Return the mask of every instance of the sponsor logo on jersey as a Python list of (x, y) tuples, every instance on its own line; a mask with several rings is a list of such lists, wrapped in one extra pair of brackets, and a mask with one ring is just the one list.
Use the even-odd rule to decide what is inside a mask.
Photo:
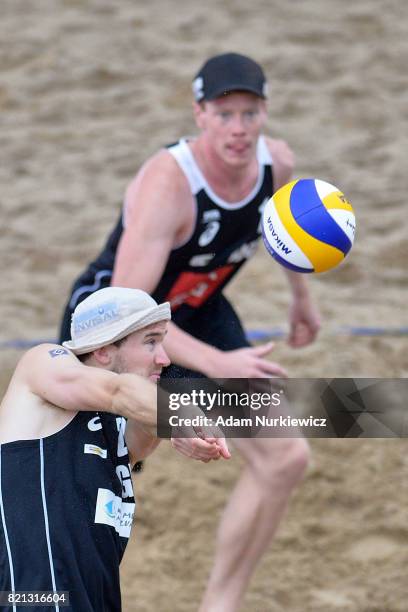
[(102, 425), (99, 416), (97, 416), (88, 421), (88, 429), (91, 431), (97, 431), (102, 429)]
[(113, 519), (115, 518), (116, 514), (116, 508), (114, 512), (114, 502), (113, 500), (105, 504), (105, 511), (108, 516)]
[(184, 303), (196, 308), (207, 301), (212, 294), (230, 277), (235, 268), (233, 265), (226, 265), (208, 273), (190, 272), (182, 272), (165, 299), (170, 302), (173, 310), (176, 310), (180, 305)]
[(252, 257), (257, 249), (258, 245), (258, 240), (254, 240), (254, 241), (247, 243), (241, 245), (241, 246), (231, 253), (228, 259), (228, 263), (239, 263)]
[(122, 489), (122, 499), (129, 498), (134, 496), (133, 487), (131, 476), (130, 469), (128, 465), (121, 464), (116, 467), (116, 473), (121, 483)]
[(221, 215), (219, 210), (214, 209), (212, 210), (208, 210), (203, 213), (203, 221), (206, 226), (204, 230), (201, 234), (198, 239), (198, 243), (200, 247), (204, 247), (209, 245), (214, 239), (218, 232), (220, 228), (220, 224), (219, 220)]
[(84, 447), (84, 454), (91, 454), (96, 455), (104, 459), (108, 458), (107, 457), (107, 450), (103, 449), (98, 446), (91, 444), (85, 444)]
[(206, 254), (196, 255), (191, 258), (188, 265), (192, 267), (204, 267), (209, 264), (212, 259), (214, 258), (215, 254), (216, 253), (210, 253)]
[(122, 498), (115, 495), (112, 491), (99, 487), (98, 492), (95, 514), (95, 523), (108, 525), (114, 528), (117, 533), (122, 537), (129, 538), (132, 525), (135, 507), (135, 503), (122, 502)]
[(126, 419), (123, 417), (116, 417), (116, 425), (118, 433), (118, 437), (117, 454), (118, 457), (123, 457), (128, 454), (128, 450), (126, 444), (125, 436), (126, 428)]
[[(125, 436), (126, 432), (126, 426), (127, 422), (125, 418), (120, 416), (115, 418), (117, 433), (118, 431), (117, 448), (117, 457), (124, 457), (128, 454), (128, 450), (126, 444), (126, 440)], [(102, 429), (102, 425), (100, 416), (99, 415), (89, 420), (87, 426), (90, 431), (94, 432), (98, 431)], [(98, 446), (91, 444), (87, 445), (84, 447), (91, 447), (95, 449), (99, 448)], [(94, 454), (97, 454), (96, 450)]]
[(208, 246), (213, 240), (217, 234), (220, 228), (220, 223), (217, 221), (213, 221), (208, 224), (206, 228), (199, 237), (198, 242), (199, 246), (202, 247)]

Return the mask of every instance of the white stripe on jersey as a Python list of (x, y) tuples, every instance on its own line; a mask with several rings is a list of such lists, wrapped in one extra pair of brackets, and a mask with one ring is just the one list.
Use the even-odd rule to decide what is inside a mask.
[[(11, 552), (6, 523), (5, 519), (5, 515), (3, 501), (2, 490), (1, 467), (1, 443), (0, 445), (0, 510), (3, 528), (5, 536), (7, 552), (8, 556), (10, 573), (11, 579), (11, 591), (15, 592), (14, 571), (13, 562)], [(15, 603), (13, 603), (13, 612), (16, 612), (17, 608)]]
[[(45, 487), (44, 466), (44, 456), (43, 439), (40, 439), (40, 445), (41, 477), (41, 490), (45, 524), (46, 536), (48, 552), (52, 582), (53, 592), (57, 593), (54, 568), (54, 564), (51, 545), (49, 530), (49, 526), (47, 506), (46, 499)], [(59, 609), (58, 601), (55, 604), (55, 610), (58, 612), (60, 608)]]

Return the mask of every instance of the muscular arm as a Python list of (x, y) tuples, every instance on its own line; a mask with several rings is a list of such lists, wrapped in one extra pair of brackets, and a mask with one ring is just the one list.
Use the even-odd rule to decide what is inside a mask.
[[(19, 405), (20, 414), (27, 420), (30, 405), (37, 414), (37, 419), (44, 420), (52, 418), (53, 411), (57, 408), (73, 412), (80, 411), (96, 411), (113, 413), (127, 418), (126, 440), (132, 463), (152, 452), (160, 442), (156, 435), (157, 419), (157, 387), (148, 380), (135, 374), (119, 374), (82, 364), (73, 354), (57, 345), (44, 344), (28, 351), (19, 362), (11, 383), (11, 396), (15, 398), (9, 402), (8, 418), (18, 418), (12, 406), (26, 398), (25, 412)], [(189, 428), (186, 434), (188, 438), (184, 449), (177, 449), (183, 454), (195, 459), (206, 461), (229, 455), (225, 440), (221, 439), (218, 444), (214, 442), (212, 431), (209, 436), (204, 433), (205, 439), (197, 439), (193, 428)], [(192, 406), (192, 412), (196, 413), (197, 409)]]
[(125, 227), (117, 250), (112, 280), (113, 285), (139, 288), (151, 293), (155, 290), (166, 264), (170, 252), (176, 245), (185, 230), (190, 210), (188, 197), (191, 198), (186, 180), (171, 155), (167, 151), (162, 151), (148, 161), (128, 187), (125, 200)]
[[(292, 294), (293, 301), (291, 306), (289, 315), (291, 327), (289, 342), (293, 347), (300, 347), (310, 343), (314, 340), (320, 327), (320, 315), (316, 308), (312, 303), (307, 280), (304, 274), (298, 273), (284, 268)], [(287, 183), (291, 180), (294, 166), (294, 157), (292, 152), (287, 143), (281, 140), (276, 140), (268, 138), (267, 145), (273, 158), (273, 174), (275, 191)]]
[(159, 444), (161, 440), (152, 434), (143, 429), (135, 420), (127, 422), (126, 431), (126, 444), (129, 449), (133, 449), (128, 451), (131, 457), (131, 463), (133, 464), (145, 458), (155, 450)]
[[(70, 354), (54, 358), (51, 365), (45, 355), (41, 353), (34, 369), (30, 371), (30, 386), (32, 391), (37, 393), (48, 402), (68, 410), (86, 410), (113, 413), (127, 418), (126, 435), (126, 443), (132, 465), (152, 452), (160, 442), (156, 435), (157, 413), (157, 388), (148, 380), (134, 374), (118, 374), (83, 364)], [(44, 380), (40, 379), (44, 371)]]
[(25, 385), (30, 393), (38, 397), (46, 404), (71, 411), (95, 411), (108, 412), (126, 417), (148, 427), (155, 428), (157, 412), (156, 387), (150, 381), (134, 374), (119, 374), (82, 364), (72, 353), (56, 345), (44, 344), (30, 350), (23, 357), (16, 370), (17, 384)]
[[(139, 288), (151, 293), (155, 290), (165, 267), (171, 250), (187, 237), (193, 223), (193, 206), (191, 193), (186, 178), (171, 155), (167, 151), (162, 151), (149, 160), (128, 188), (125, 201), (125, 227), (117, 252), (111, 285)], [(212, 364), (217, 360), (219, 351), (200, 341), (178, 328), (174, 323), (170, 323), (166, 340), (166, 350), (172, 362), (210, 374), (213, 370)]]

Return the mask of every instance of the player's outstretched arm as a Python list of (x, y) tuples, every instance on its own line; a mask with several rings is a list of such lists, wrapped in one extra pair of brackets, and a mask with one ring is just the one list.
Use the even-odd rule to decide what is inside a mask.
[(269, 361), (266, 357), (274, 349), (274, 344), (270, 342), (256, 347), (250, 347), (227, 351), (220, 350), (196, 339), (173, 324), (168, 326), (168, 331), (165, 341), (165, 349), (171, 361), (185, 367), (201, 372), (210, 378), (254, 378), (287, 377), (287, 373), (278, 363)]
[(46, 403), (71, 411), (95, 411), (108, 412), (130, 418), (148, 426), (155, 427), (157, 414), (156, 387), (150, 381), (134, 374), (118, 374), (99, 368), (84, 365), (68, 350), (58, 345), (44, 344), (31, 349), (24, 355), (17, 367), (15, 375), (21, 384), (25, 385), (31, 393), (35, 394)]
[(313, 301), (305, 278), (303, 274), (285, 270), (292, 293), (292, 302), (290, 306), (289, 315), (290, 331), (288, 341), (292, 347), (297, 348), (305, 346), (314, 341), (321, 326), (321, 319), (319, 311)]
[[(292, 302), (290, 308), (289, 315), (290, 331), (288, 341), (291, 346), (298, 348), (313, 342), (321, 326), (321, 321), (319, 312), (311, 297), (307, 280), (303, 274), (294, 272), (286, 269), (285, 271), (292, 294)], [(273, 167), (274, 187), (275, 191), (290, 181), (292, 177), (294, 166), (294, 157), (293, 153), (285, 141), (267, 138), (267, 144), (273, 160)]]
[[(118, 374), (102, 369), (84, 365), (68, 350), (58, 345), (44, 344), (31, 349), (24, 355), (16, 369), (15, 378), (20, 387), (26, 387), (27, 391), (36, 395), (47, 404), (71, 411), (94, 411), (107, 412), (126, 417), (128, 421), (126, 438), (130, 455), (133, 462), (152, 452), (158, 443), (156, 434), (157, 418), (157, 387), (148, 380), (135, 374)], [(221, 452), (213, 439), (213, 432), (207, 434), (193, 430), (187, 431), (189, 452), (182, 453), (197, 459), (204, 460), (220, 458)], [(225, 440), (220, 445), (225, 446)]]

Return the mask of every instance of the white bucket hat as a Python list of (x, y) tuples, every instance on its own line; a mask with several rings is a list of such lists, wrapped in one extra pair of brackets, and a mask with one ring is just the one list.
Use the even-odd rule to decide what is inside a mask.
[(71, 341), (64, 342), (63, 345), (77, 355), (84, 354), (117, 341), (134, 332), (154, 323), (171, 319), (171, 313), (169, 301), (158, 305), (152, 297), (142, 290), (118, 287), (107, 287), (97, 291), (88, 297), (76, 307), (72, 315), (71, 324)]

